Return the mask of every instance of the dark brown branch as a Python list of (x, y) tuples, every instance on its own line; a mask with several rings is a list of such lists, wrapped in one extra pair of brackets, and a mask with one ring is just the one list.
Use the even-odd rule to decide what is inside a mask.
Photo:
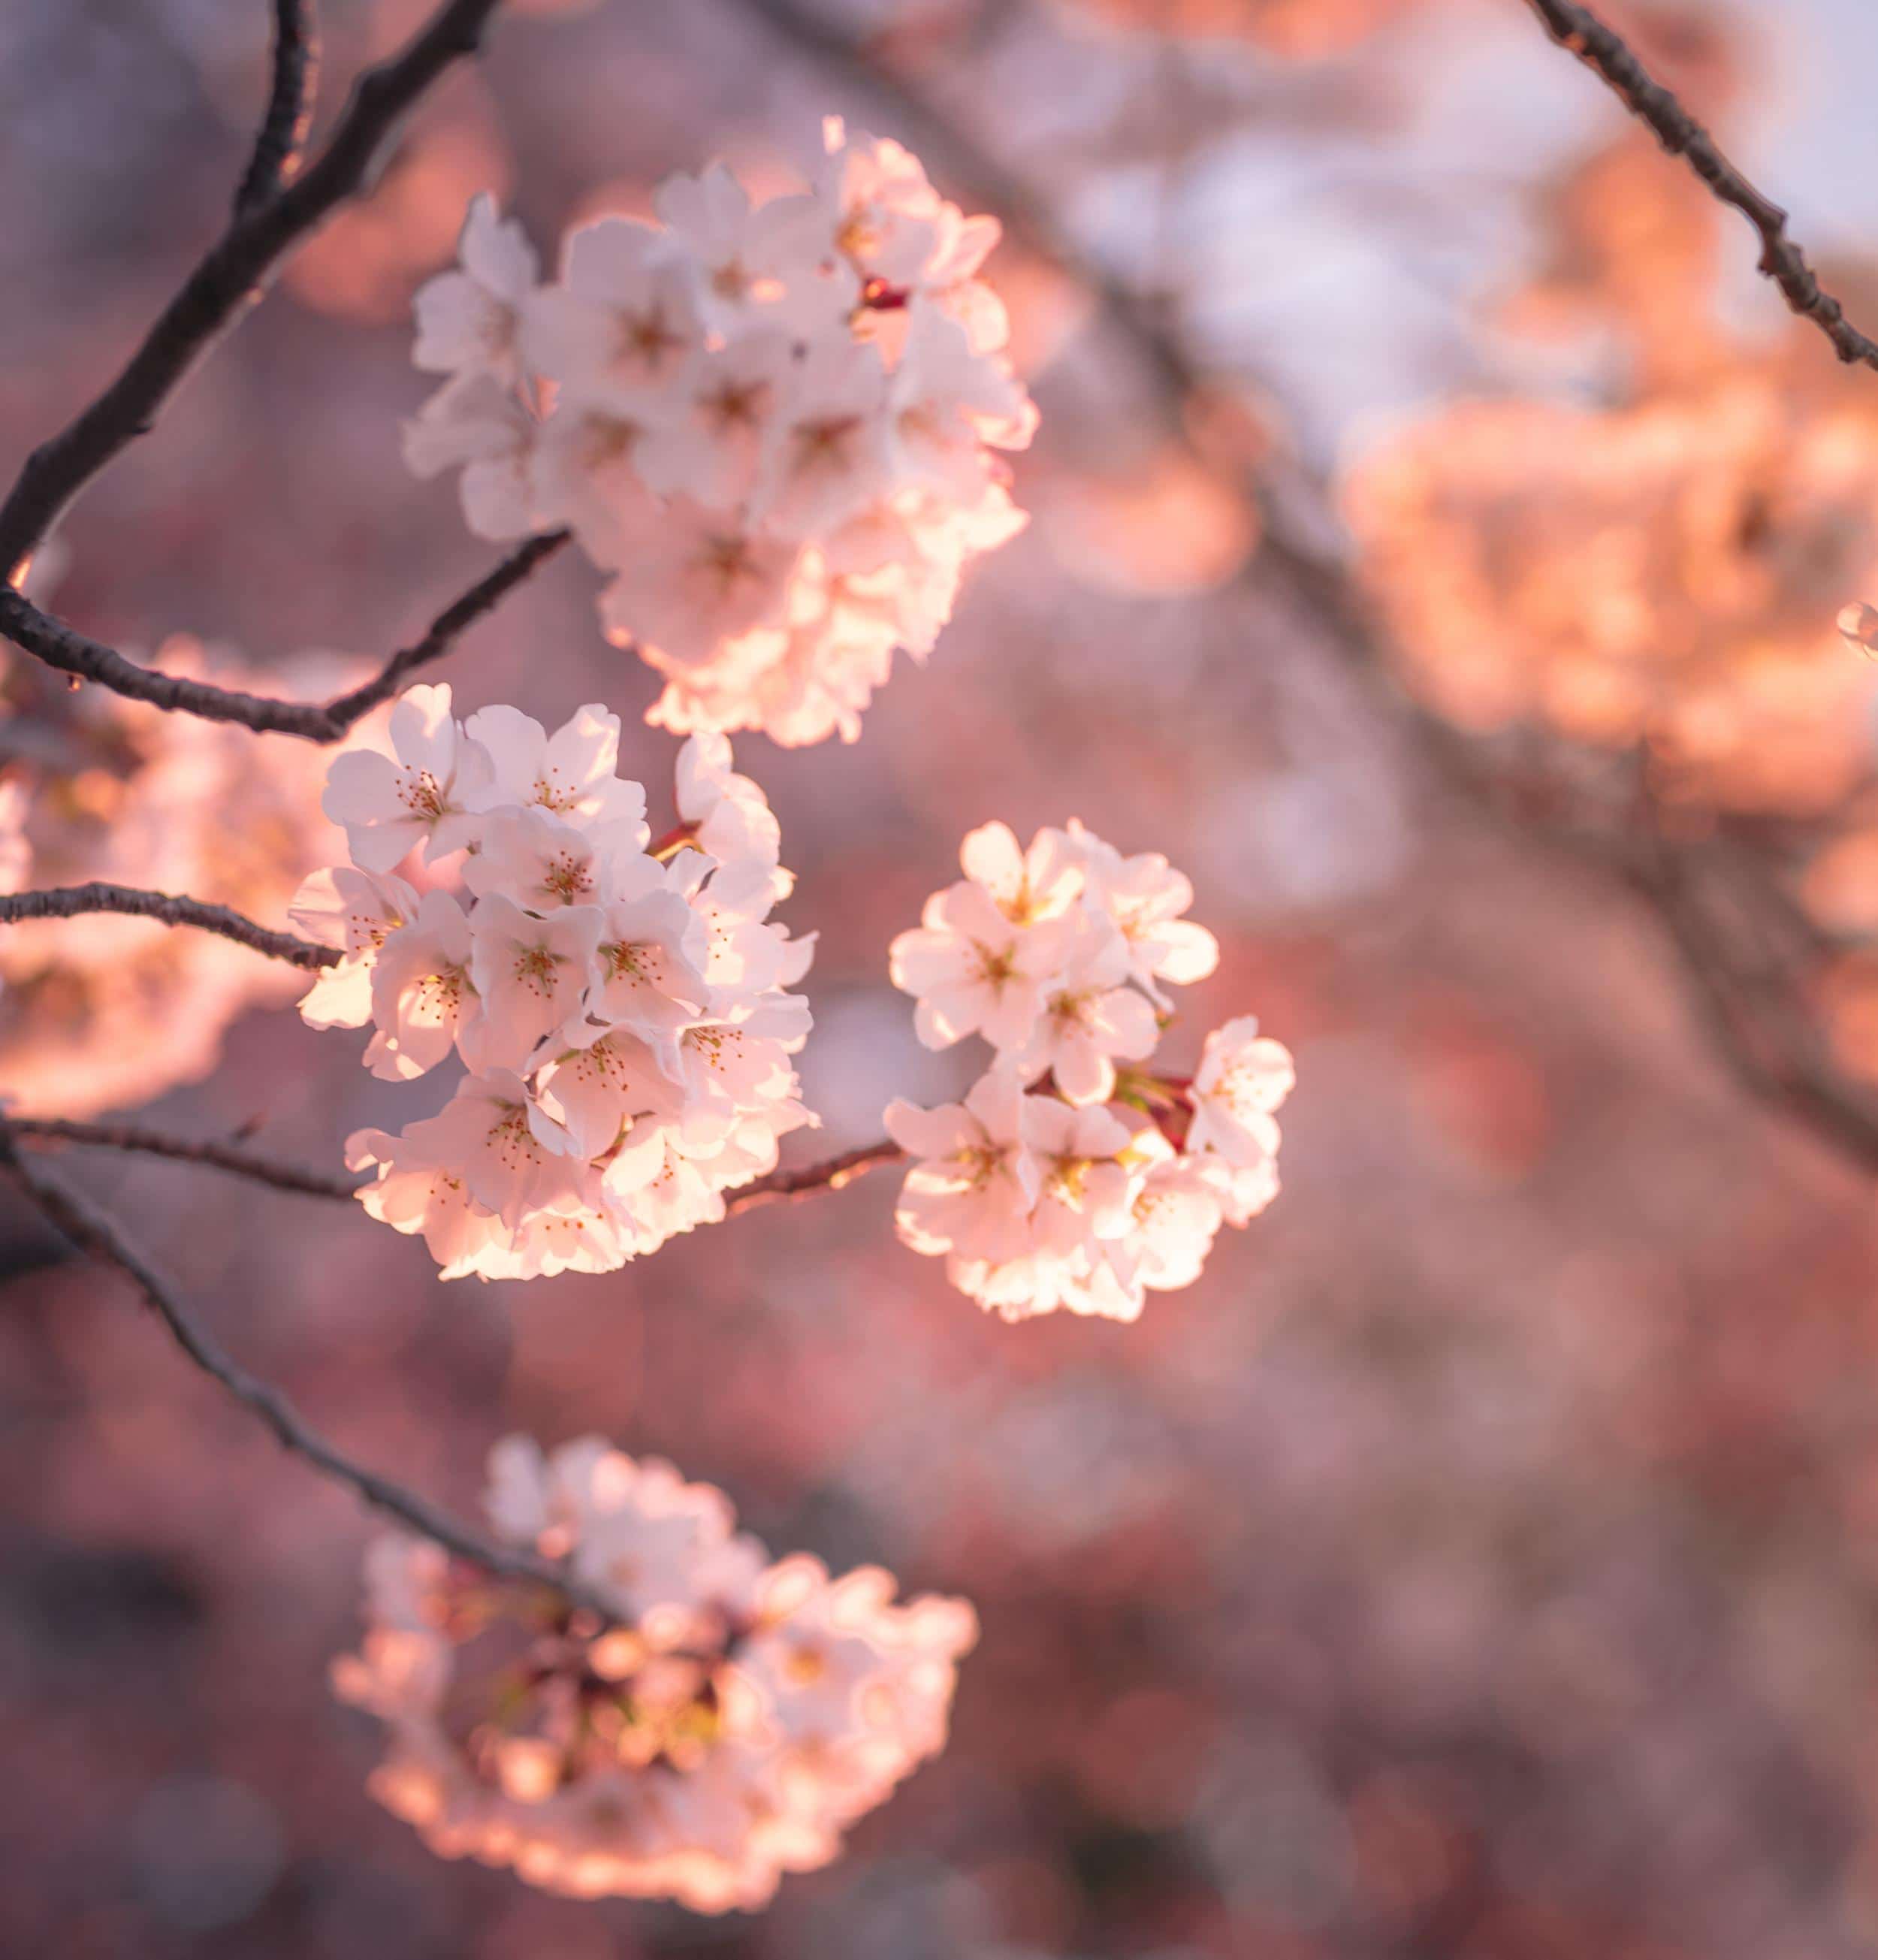
[(59, 671), (97, 682), (122, 695), (165, 709), (326, 744), (339, 740), (362, 716), (396, 694), (411, 673), (449, 652), (459, 636), (568, 541), (568, 532), (555, 530), (527, 539), (436, 617), (419, 641), (393, 654), (370, 682), (326, 703), (284, 702), (146, 669), (34, 606), (16, 590), (0, 586), (0, 634)]
[(360, 1179), (333, 1176), (278, 1160), (240, 1145), (182, 1137), (140, 1124), (12, 1116), (8, 1125), (18, 1141), (37, 1147), (81, 1146), (151, 1155), (209, 1166), (289, 1192), (342, 1201), (351, 1199), (361, 1186)]
[(313, 115), (319, 64), (319, 35), (314, 0), (274, 0), (272, 75), (269, 97), (247, 167), (235, 196), (233, 209), (237, 219), (272, 198), (296, 174)]
[[(96, 1147), (203, 1164), (288, 1192), (339, 1201), (350, 1201), (372, 1180), (347, 1180), (288, 1164), (238, 1145), (187, 1138), (142, 1125), (16, 1117), (10, 1119), (10, 1127), (22, 1142)], [(898, 1146), (885, 1140), (800, 1169), (775, 1171), (726, 1195), (726, 1217), (772, 1203), (794, 1201), (821, 1192), (840, 1190), (877, 1166), (905, 1156)]]
[(1878, 1099), (1845, 1077), (1833, 1062), (1816, 1023), (1799, 1002), (1792, 973), (1741, 943), (1742, 915), (1762, 896), (1759, 884), (1729, 877), (1725, 866), (1705, 865), (1698, 852), (1663, 849), (1631, 867), (1631, 881), (1671, 938), (1693, 1010), (1710, 1036), (1711, 1045), (1747, 1093), (1785, 1113), (1864, 1168), (1878, 1172)]
[(364, 72), (323, 148), (312, 164), (274, 196), (238, 215), (188, 275), (119, 374), (71, 424), (32, 452), (0, 510), (0, 578), (8, 581), (84, 486), (138, 436), (148, 431), (171, 394), (203, 356), (254, 303), (283, 258), (333, 211), (364, 187), (387, 139), (403, 115), (453, 63), (475, 52), (498, 0), (447, 0), (400, 52)]
[(263, 927), (227, 907), (189, 898), (94, 882), (88, 884), (0, 896), (0, 924), (105, 913), (152, 918), (172, 926), (188, 926), (218, 934), (256, 952), (312, 971), (337, 963), (343, 956), (338, 950)]
[(610, 1610), (556, 1567), (530, 1551), (486, 1538), (407, 1488), (352, 1459), (307, 1424), (280, 1391), (249, 1373), (221, 1350), (161, 1276), (103, 1211), (18, 1153), (4, 1124), (0, 1125), (0, 1162), (43, 1215), (81, 1253), (116, 1268), (130, 1280), (187, 1359), (270, 1430), (282, 1447), (355, 1493), (363, 1502), (459, 1557), (500, 1577), (542, 1586), (610, 1620)]
[(1878, 344), (1851, 325), (1840, 301), (1822, 289), (1801, 247), (1787, 234), (1787, 214), (1740, 173), (1674, 94), (1653, 79), (1625, 40), (1587, 7), (1568, 0), (1527, 0), (1551, 36), (1599, 78), (1630, 112), (1653, 132), (1666, 152), (1681, 156), (1718, 200), (1740, 212), (1756, 231), (1762, 248), (1758, 269), (1777, 285), (1790, 310), (1824, 332), (1841, 361), (1878, 368)]

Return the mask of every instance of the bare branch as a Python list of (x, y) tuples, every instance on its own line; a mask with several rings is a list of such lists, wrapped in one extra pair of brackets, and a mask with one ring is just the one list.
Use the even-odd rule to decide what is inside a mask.
[(120, 373), (71, 424), (32, 452), (0, 510), (0, 577), (9, 581), (81, 489), (138, 435), (147, 431), (179, 383), (256, 300), (282, 260), (336, 208), (363, 188), (387, 140), (402, 116), (453, 63), (475, 52), (498, 0), (447, 0), (404, 49), (360, 75), (347, 106), (316, 161), (275, 196), (237, 215), (189, 275)]
[(266, 928), (231, 908), (189, 898), (95, 882), (88, 884), (0, 896), (0, 924), (103, 913), (148, 918), (172, 926), (189, 926), (219, 935), (267, 956), (316, 972), (339, 962), (341, 952), (288, 934)]
[[(287, 1192), (342, 1201), (352, 1200), (371, 1180), (345, 1180), (282, 1162), (240, 1145), (183, 1138), (145, 1125), (129, 1123), (96, 1123), (46, 1118), (12, 1117), (8, 1125), (21, 1142), (53, 1146), (72, 1144), (148, 1154), (205, 1165)], [(899, 1146), (885, 1140), (800, 1169), (775, 1171), (726, 1195), (726, 1217), (771, 1203), (791, 1201), (822, 1192), (842, 1190), (877, 1166), (903, 1157)]]
[(500, 1577), (542, 1586), (610, 1621), (611, 1610), (559, 1568), (529, 1551), (490, 1540), (399, 1484), (354, 1461), (307, 1424), (281, 1392), (247, 1372), (221, 1350), (141, 1252), (126, 1240), (108, 1214), (18, 1153), (6, 1125), (0, 1123), (0, 1162), (47, 1220), (81, 1253), (116, 1268), (131, 1281), (188, 1360), (269, 1427), (281, 1445), (380, 1512), (456, 1555)]
[(458, 637), (568, 542), (569, 533), (555, 530), (526, 540), (436, 617), (419, 641), (390, 656), (376, 676), (354, 691), (324, 703), (295, 703), (238, 692), (145, 668), (34, 606), (16, 590), (0, 586), (0, 634), (56, 670), (103, 686), (121, 695), (168, 710), (323, 743), (337, 742), (368, 712), (396, 694), (411, 673), (450, 652)]
[(1711, 1045), (1742, 1087), (1757, 1099), (1776, 1107), (1866, 1169), (1878, 1172), (1878, 1100), (1835, 1068), (1816, 1023), (1800, 1004), (1792, 975), (1761, 952), (1742, 945), (1743, 918), (1762, 896), (1757, 882), (1729, 877), (1726, 866), (1703, 861), (1696, 851), (1663, 849), (1632, 868), (1631, 882), (1672, 938), (1693, 1010), (1711, 1037)]
[(319, 64), (319, 35), (314, 0), (275, 0), (271, 92), (247, 168), (235, 196), (233, 211), (237, 219), (272, 197), (296, 174), (314, 110)]
[(336, 1177), (301, 1167), (239, 1145), (179, 1136), (145, 1125), (126, 1122), (97, 1122), (14, 1115), (7, 1119), (8, 1127), (20, 1141), (40, 1147), (74, 1145), (152, 1155), (215, 1168), (291, 1193), (346, 1201), (361, 1188), (361, 1179)]
[(1568, 0), (1527, 0), (1552, 37), (1599, 78), (1634, 116), (1651, 129), (1666, 152), (1682, 156), (1717, 199), (1741, 213), (1759, 234), (1762, 250), (1758, 269), (1776, 284), (1794, 313), (1815, 324), (1831, 342), (1841, 361), (1878, 368), (1878, 344), (1851, 324), (1839, 301), (1823, 290), (1800, 246), (1787, 235), (1787, 214), (1743, 175), (1673, 93), (1653, 79), (1624, 40), (1587, 7)]

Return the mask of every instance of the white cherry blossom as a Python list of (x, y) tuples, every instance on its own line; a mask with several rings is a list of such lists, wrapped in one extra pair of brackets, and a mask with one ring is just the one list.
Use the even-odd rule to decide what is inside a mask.
[(617, 778), (618, 719), (590, 705), (552, 733), (509, 707), (484, 708), (462, 729), (447, 720), (447, 693), (425, 689), (400, 727), (431, 746), (398, 764), (380, 756), (352, 830), (354, 848), (382, 859), (405, 838), (386, 837), (383, 778), (428, 762), (466, 848), (436, 851), (435, 886), (419, 896), (397, 877), (339, 866), (307, 880), (294, 917), (343, 957), (319, 977), (302, 1007), (315, 1026), (373, 1028), (364, 1064), (386, 1080), (413, 1081), (455, 1056), (470, 1072), (440, 1113), (355, 1138), (355, 1160), (379, 1172), (360, 1198), (371, 1215), (427, 1239), (446, 1277), (527, 1279), (567, 1271), (606, 1271), (724, 1213), (724, 1192), (775, 1168), (779, 1138), (813, 1119), (800, 1102), (794, 1062), (811, 1024), (798, 985), (813, 956), (813, 938), (794, 939), (769, 916), (793, 881), (778, 863), (779, 831), (756, 784), (737, 774), (723, 737), (698, 737), (677, 758), (679, 822), (654, 854), (641, 787)]
[(1214, 936), (1183, 917), (1193, 896), (1187, 880), (1156, 853), (1127, 858), (1075, 822), (1039, 832), (1027, 848), (1001, 822), (970, 832), (960, 851), (966, 878), (928, 900), (920, 928), (893, 941), (889, 968), (895, 984), (916, 997), (915, 1028), (923, 1042), (940, 1047), (978, 1032), (996, 1058), (962, 1103), (925, 1112), (897, 1102), (886, 1111), (889, 1134), (912, 1158), (896, 1216), (901, 1238), (915, 1252), (944, 1258), (951, 1283), (987, 1309), (1013, 1322), (1058, 1309), (1122, 1321), (1138, 1318), (1149, 1292), (1179, 1289), (1197, 1279), (1221, 1224), (1243, 1227), (1278, 1195), (1278, 1108), (1294, 1080), (1290, 1054), (1243, 1016), (1208, 1037), (1194, 1077), (1163, 1074), (1155, 1058), (1172, 1020), (1166, 988), (1203, 978), (1218, 963)]
[(491, 780), (478, 800), (482, 810), (508, 804), (538, 808), (622, 848), (643, 848), (650, 833), (645, 827), (645, 795), (641, 786), (617, 778), (619, 718), (603, 706), (589, 704), (550, 737), (540, 724), (512, 707), (496, 705), (479, 711), (466, 724), (466, 733), (486, 751), (491, 765)]
[(1250, 1015), (1237, 1017), (1208, 1036), (1191, 1091), (1195, 1114), (1187, 1141), (1191, 1150), (1217, 1153), (1236, 1169), (1258, 1170), (1277, 1155), (1278, 1131), (1272, 1113), (1281, 1105), (1295, 1083), (1292, 1057), (1281, 1043), (1259, 1035), (1257, 1018)]
[(528, 1064), (540, 1044), (578, 1023), (588, 988), (594, 978), (602, 914), (596, 905), (571, 905), (543, 916), (529, 912), (501, 891), (482, 893), (471, 916), (470, 975), (483, 1008), (472, 1052), (482, 1066), (520, 1068)]
[(479, 368), (449, 382), (403, 425), (403, 450), (407, 468), (425, 480), (450, 469), (461, 469), (458, 492), (466, 524), (476, 536), (497, 541), (521, 536), (535, 527), (536, 501), (533, 464), (538, 432), (536, 419), (526, 404)]
[(890, 971), (895, 985), (918, 996), (915, 1028), (921, 1043), (934, 1048), (946, 1047), (973, 1032), (981, 1032), (994, 1048), (1005, 1052), (1023, 1048), (1036, 1028), (1052, 983), (1062, 971), (1074, 941), (1074, 922), (1064, 915), (1023, 924), (1013, 920), (982, 886), (967, 879), (928, 900), (920, 928), (899, 935), (890, 948)]
[(419, 360), (451, 378), (406, 427), (406, 460), (420, 475), (460, 467), (464, 514), (473, 530), (495, 539), (564, 525), (610, 580), (600, 602), (605, 632), (661, 673), (666, 687), (648, 718), (682, 733), (756, 727), (790, 745), (857, 737), (861, 714), (900, 646), (923, 658), (950, 616), (967, 563), (1022, 528), (999, 452), (1028, 444), (1036, 413), (1007, 358), (1008, 321), (979, 272), (998, 228), (942, 199), (907, 151), (828, 125), (807, 190), (759, 200), (721, 164), (667, 180), (654, 194), (655, 223), (610, 215), (568, 235), (557, 277), (539, 285), (527, 243), (485, 197), (472, 206), (460, 266), (420, 294)]
[(470, 203), (459, 245), (460, 269), (441, 273), (419, 289), (413, 302), (418, 330), (412, 359), (419, 368), (444, 372), (482, 371), (511, 386), (521, 375), (519, 339), (522, 316), (538, 277), (538, 260), (519, 222), (500, 218), (492, 196), (480, 192)]
[(374, 1074), (387, 1080), (412, 1080), (440, 1064), (470, 1033), (481, 1011), (481, 1001), (470, 976), (472, 937), (470, 924), (457, 899), (447, 890), (425, 892), (409, 920), (384, 937), (370, 967), (370, 1014), (378, 1030), (365, 1052), (365, 1063)]
[(490, 759), (479, 743), (464, 737), (451, 716), (451, 689), (443, 685), (412, 687), (399, 697), (387, 724), (392, 756), (361, 747), (335, 757), (321, 801), (325, 815), (345, 828), (354, 862), (368, 871), (390, 872), (420, 846), (428, 860), (463, 848), (476, 840), (479, 828), (473, 813), (491, 781)]
[(896, 1219), (903, 1239), (916, 1250), (928, 1252), (956, 1250), (962, 1258), (999, 1262), (1020, 1256), (1030, 1246), (1029, 1220), (1038, 1195), (1040, 1170), (1024, 1134), (1023, 1083), (1013, 1068), (994, 1068), (977, 1083), (963, 1102), (926, 1112), (902, 1100), (890, 1104), (885, 1115), (889, 1137), (916, 1161), (905, 1182)]

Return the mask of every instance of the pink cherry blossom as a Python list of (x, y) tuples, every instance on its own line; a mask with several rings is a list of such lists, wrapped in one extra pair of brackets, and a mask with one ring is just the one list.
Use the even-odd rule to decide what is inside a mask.
[(470, 924), (457, 899), (449, 891), (434, 889), (423, 894), (411, 919), (387, 934), (378, 947), (369, 973), (371, 1015), (378, 1030), (365, 1054), (365, 1063), (374, 1074), (387, 1080), (411, 1080), (442, 1062), (475, 1026), (482, 1005), (469, 975), (473, 941)]
[(460, 269), (437, 275), (419, 291), (413, 302), (419, 331), (412, 360), (419, 368), (444, 372), (482, 371), (504, 383), (514, 384), (521, 372), (518, 341), (522, 313), (536, 283), (539, 262), (519, 223), (499, 218), (493, 197), (482, 192), (471, 199), (459, 243)]
[(1276, 1155), (1278, 1131), (1271, 1113), (1282, 1104), (1296, 1081), (1294, 1063), (1288, 1050), (1278, 1042), (1260, 1036), (1256, 1017), (1243, 1015), (1208, 1035), (1191, 1090), (1195, 1114), (1188, 1139), (1190, 1149), (1217, 1153), (1236, 1169), (1258, 1170)]
[(1208, 1037), (1194, 1078), (1162, 1074), (1155, 1058), (1173, 1018), (1164, 988), (1202, 978), (1218, 961), (1213, 935), (1182, 918), (1193, 896), (1187, 880), (1155, 853), (1126, 858), (1075, 822), (1020, 845), (1006, 826), (991, 822), (967, 835), (960, 853), (966, 878), (928, 900), (920, 928), (893, 941), (889, 968), (895, 984), (916, 997), (915, 1028), (923, 1042), (940, 1047), (978, 1032), (996, 1058), (963, 1103), (925, 1112), (897, 1102), (886, 1109), (888, 1133), (912, 1158), (896, 1217), (902, 1241), (918, 1253), (944, 1257), (951, 1283), (986, 1309), (1012, 1322), (1057, 1310), (1132, 1322), (1151, 1291), (1175, 1290), (1197, 1280), (1221, 1225), (1244, 1226), (1278, 1195), (1276, 1109), (1293, 1082), (1291, 1056), (1243, 1016)]
[[(818, 1561), (797, 1554), (777, 1561), (737, 1523), (727, 1499), (656, 1459), (635, 1459), (586, 1437), (546, 1454), (527, 1438), (508, 1437), (492, 1452), (487, 1511), (501, 1536), (562, 1565), (614, 1608), (614, 1623), (543, 1628), (537, 1592), (489, 1580), (410, 1538), (384, 1538), (368, 1551), (364, 1638), (332, 1669), (335, 1693), (384, 1723), (387, 1754), (369, 1788), (440, 1853), (511, 1866), (525, 1882), (575, 1897), (670, 1897), (699, 1912), (761, 1907), (786, 1873), (825, 1866), (840, 1853), (843, 1831), (944, 1745), (958, 1662), (976, 1639), (976, 1616), (963, 1601), (929, 1597), (898, 1602), (892, 1575), (871, 1567), (833, 1578)], [(519, 1649), (527, 1660), (518, 1675), (495, 1657)]]
[[(438, 884), (421, 899), (399, 879), (342, 865), (308, 880), (295, 917), (345, 956), (316, 982), (302, 1012), (317, 1026), (374, 1026), (364, 1064), (386, 1080), (412, 1081), (456, 1055), (471, 1072), (441, 1112), (408, 1123), (401, 1135), (361, 1131), (355, 1155), (380, 1173), (360, 1195), (371, 1215), (427, 1239), (447, 1277), (528, 1279), (568, 1271), (606, 1271), (724, 1213), (724, 1192), (775, 1168), (779, 1138), (813, 1119), (801, 1103), (794, 1062), (811, 1025), (799, 984), (813, 956), (813, 938), (793, 939), (769, 915), (794, 881), (778, 862), (780, 832), (756, 784), (737, 773), (721, 737), (689, 743), (677, 759), (680, 816), (666, 862), (650, 851), (644, 789), (617, 777), (618, 719), (590, 705), (552, 733), (511, 708), (485, 708), (457, 728), (441, 690), (428, 690), (400, 727), (450, 784), (443, 800), (469, 848), (439, 853)], [(353, 816), (353, 847), (381, 858), (403, 839), (385, 835), (384, 778), (403, 765), (379, 756), (359, 810), (359, 772), (348, 762), (334, 803)]]
[(390, 756), (363, 747), (335, 758), (321, 803), (326, 816), (345, 828), (354, 861), (367, 871), (389, 872), (421, 846), (428, 860), (463, 848), (476, 839), (479, 828), (472, 813), (491, 780), (490, 759), (478, 743), (464, 737), (451, 716), (451, 689), (446, 685), (412, 687), (399, 698), (389, 718)]
[(600, 602), (604, 630), (666, 677), (649, 719), (683, 733), (758, 728), (791, 745), (857, 736), (861, 711), (889, 675), (897, 645), (923, 657), (949, 617), (967, 562), (1022, 528), (997, 450), (1025, 446), (1036, 417), (1007, 358), (1008, 321), (979, 274), (998, 228), (942, 199), (907, 151), (829, 125), (808, 191), (759, 202), (721, 164), (667, 180), (654, 196), (657, 224), (607, 215), (565, 239), (559, 277), (539, 285), (527, 243), (480, 199), (466, 224), (463, 264), (420, 294), (419, 361), (452, 377), (406, 428), (406, 460), (423, 476), (460, 467), (465, 518), (479, 534), (498, 539), (562, 524), (611, 579)]
[(1053, 982), (1061, 972), (1074, 941), (1074, 924), (1065, 916), (1021, 924), (1012, 920), (982, 886), (968, 879), (929, 899), (919, 929), (899, 935), (890, 947), (890, 972), (895, 985), (918, 997), (915, 1028), (924, 1045), (941, 1048), (976, 1032), (1001, 1052), (1016, 1051), (1030, 1040)]
[(596, 905), (571, 905), (544, 917), (530, 912), (501, 891), (482, 894), (471, 917), (470, 975), (483, 1007), (473, 1052), (483, 1067), (521, 1068), (527, 1064), (541, 1044), (578, 1022), (594, 978), (603, 915)]

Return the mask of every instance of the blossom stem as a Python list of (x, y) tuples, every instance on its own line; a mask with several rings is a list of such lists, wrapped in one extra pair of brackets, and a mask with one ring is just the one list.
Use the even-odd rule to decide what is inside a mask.
[(726, 1195), (726, 1217), (768, 1204), (791, 1201), (823, 1191), (839, 1191), (878, 1166), (903, 1159), (906, 1153), (897, 1144), (884, 1140), (795, 1170), (773, 1172)]
[(683, 849), (700, 848), (696, 845), (697, 825), (694, 822), (680, 822), (648, 847), (648, 854), (659, 862), (669, 862)]

